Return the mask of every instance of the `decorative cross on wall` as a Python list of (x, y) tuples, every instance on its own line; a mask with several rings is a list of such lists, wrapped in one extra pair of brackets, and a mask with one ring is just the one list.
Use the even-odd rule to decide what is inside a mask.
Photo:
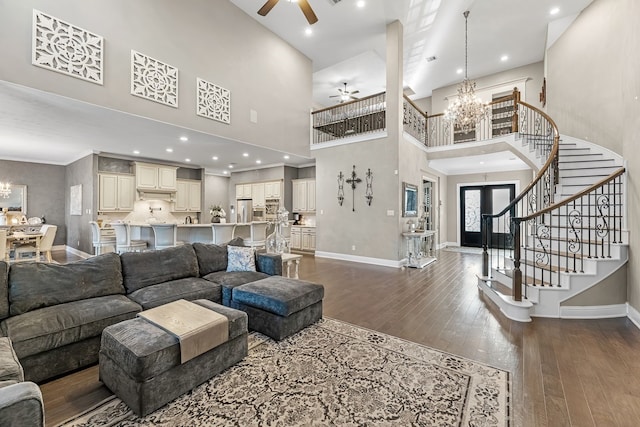
[(352, 211), (355, 212), (355, 192), (356, 186), (357, 184), (362, 182), (362, 179), (357, 177), (357, 175), (355, 169), (355, 165), (353, 165), (353, 169), (351, 174), (351, 178), (349, 178), (345, 181), (349, 184), (350, 184), (353, 192), (352, 205)]
[(344, 199), (344, 175), (341, 170), (338, 176), (338, 200), (339, 206), (342, 206)]

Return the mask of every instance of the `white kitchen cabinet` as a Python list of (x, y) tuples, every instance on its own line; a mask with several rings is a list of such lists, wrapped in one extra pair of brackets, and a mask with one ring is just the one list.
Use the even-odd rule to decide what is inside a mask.
[(158, 165), (136, 162), (136, 186), (138, 190), (157, 191), (176, 191), (177, 187), (177, 167)]
[(177, 180), (177, 187), (176, 200), (174, 206), (174, 211), (179, 212), (201, 212), (201, 181), (181, 180)]
[(316, 208), (315, 198), (316, 188), (315, 183), (315, 179), (304, 179), (300, 180), (292, 180), (293, 195), (293, 204), (292, 202), (293, 212), (315, 212)]
[(103, 212), (116, 211), (124, 212), (133, 210), (135, 198), (135, 183), (133, 175), (107, 174), (99, 174), (99, 201), (98, 210)]
[(236, 184), (236, 199), (251, 199), (252, 197), (252, 184)]
[(316, 247), (316, 227), (292, 226), (291, 231), (291, 241), (290, 245), (291, 249), (306, 251), (315, 251)]
[(255, 183), (251, 185), (251, 193), (252, 203), (254, 208), (265, 208), (265, 183)]
[(281, 199), (281, 181), (274, 181), (272, 182), (265, 182), (264, 187), (265, 199)]

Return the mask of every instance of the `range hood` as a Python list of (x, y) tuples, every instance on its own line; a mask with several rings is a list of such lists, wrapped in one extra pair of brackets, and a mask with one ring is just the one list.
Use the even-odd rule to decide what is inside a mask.
[(176, 198), (176, 191), (159, 190), (139, 189), (138, 192), (138, 200), (158, 200), (163, 201), (174, 202)]

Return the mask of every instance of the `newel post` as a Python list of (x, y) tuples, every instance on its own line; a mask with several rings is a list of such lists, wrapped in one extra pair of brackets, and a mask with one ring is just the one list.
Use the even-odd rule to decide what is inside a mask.
[(514, 266), (512, 282), (512, 289), (513, 299), (516, 301), (522, 301), (522, 272), (520, 268), (521, 248), (520, 218), (512, 218), (514, 238)]
[(520, 93), (516, 86), (515, 88), (514, 86), (513, 95), (513, 107), (514, 111), (512, 117), (512, 133), (517, 133), (519, 130), (519, 115), (518, 110), (519, 112)]
[(488, 217), (486, 214), (482, 214), (481, 229), (481, 235), (483, 251), (482, 254), (482, 276), (485, 278), (489, 277), (489, 267), (488, 244), (488, 226), (487, 228)]

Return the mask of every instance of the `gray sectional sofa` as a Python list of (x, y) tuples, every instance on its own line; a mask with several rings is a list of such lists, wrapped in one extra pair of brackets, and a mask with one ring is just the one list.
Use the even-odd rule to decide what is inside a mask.
[[(256, 261), (257, 272), (227, 272), (227, 246), (195, 243), (157, 251), (118, 255), (111, 253), (64, 265), (36, 263), (7, 264), (0, 261), (0, 334), (10, 338), (24, 371), (25, 380), (40, 382), (98, 362), (102, 330), (106, 327), (135, 317), (138, 312), (182, 298), (188, 300), (204, 299), (223, 304), (230, 301), (231, 288), (283, 273), (280, 255), (258, 253)], [(241, 239), (228, 244), (241, 246)]]

